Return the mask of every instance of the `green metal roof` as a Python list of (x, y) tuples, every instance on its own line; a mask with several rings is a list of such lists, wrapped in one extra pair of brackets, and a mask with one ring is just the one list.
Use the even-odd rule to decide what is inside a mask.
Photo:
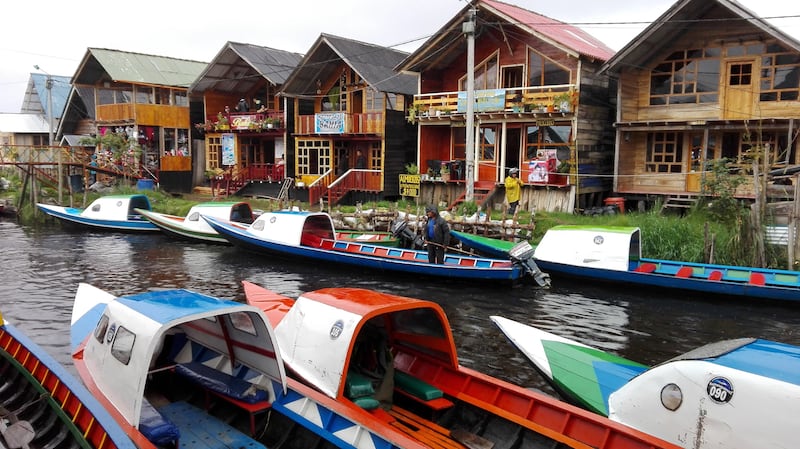
[[(208, 63), (196, 61), (106, 49), (89, 48), (82, 65), (87, 66), (93, 65), (90, 60), (94, 60), (113, 81), (179, 87), (189, 87), (206, 67)], [(83, 80), (93, 82), (97, 80)]]

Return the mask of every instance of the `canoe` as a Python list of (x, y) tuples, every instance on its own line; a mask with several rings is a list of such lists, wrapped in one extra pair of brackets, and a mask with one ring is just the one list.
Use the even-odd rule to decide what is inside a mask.
[(460, 365), (451, 329), (443, 309), (434, 302), (356, 288), (327, 288), (305, 293), (293, 299), (244, 281), (246, 302), (264, 311), (275, 330), (276, 345), (283, 357), (289, 377), (341, 405), (345, 416), (386, 439), (407, 438), (420, 447), (461, 448), (517, 447), (522, 440), (532, 447), (617, 448), (672, 448), (676, 446), (543, 394), (520, 387)]
[(203, 216), (216, 231), (236, 246), (253, 252), (297, 259), (309, 262), (318, 262), (322, 266), (336, 268), (344, 265), (381, 271), (450, 279), (512, 283), (521, 282), (531, 279), (543, 286), (549, 285), (549, 279), (531, 261), (532, 252), (522, 248), (517, 256), (506, 260), (468, 256), (450, 253), (446, 255), (444, 264), (429, 264), (427, 251), (412, 249), (393, 248), (349, 240), (337, 240), (332, 218), (324, 212), (294, 211), (263, 212), (250, 227), (208, 216)]
[[(800, 272), (796, 271), (654, 259), (641, 257), (641, 230), (637, 227), (556, 226), (548, 230), (535, 248), (533, 259), (542, 270), (555, 277), (588, 279), (593, 281), (627, 286), (636, 285), (649, 288), (671, 289), (730, 297), (764, 299), (782, 301), (800, 301)], [(492, 245), (485, 243), (487, 238), (471, 238), (469, 234), (457, 233), (458, 238), (469, 245), (482, 248), (491, 247), (496, 251), (502, 251), (502, 244), (509, 244), (498, 240)]]
[(21, 330), (4, 320), (0, 313), (0, 447), (6, 448), (51, 449), (87, 448), (102, 449), (136, 449), (134, 443), (104, 408), (70, 372), (42, 348), (29, 339)]
[(488, 257), (501, 258), (508, 258), (509, 252), (517, 243), (504, 240), (487, 237), (455, 230), (450, 230), (451, 235), (461, 242), (462, 246), (466, 249), (471, 249), (477, 253)]
[(53, 217), (65, 224), (87, 229), (132, 232), (160, 232), (159, 228), (143, 217), (136, 209), (143, 210), (152, 210), (148, 196), (141, 194), (131, 195), (111, 195), (99, 197), (84, 209), (37, 203), (37, 207), (46, 214)]
[(569, 400), (613, 420), (688, 449), (794, 447), (796, 440), (793, 430), (794, 418), (800, 411), (800, 347), (783, 343), (751, 338), (727, 340), (706, 345), (652, 367), (646, 366), (525, 324), (501, 317), (490, 317), (508, 338), (552, 385)]
[(253, 212), (249, 204), (245, 202), (206, 202), (193, 205), (185, 217), (155, 212), (142, 209), (135, 210), (166, 234), (179, 239), (197, 242), (229, 244), (228, 240), (218, 234), (201, 216), (206, 215), (244, 224), (252, 223), (254, 216)]

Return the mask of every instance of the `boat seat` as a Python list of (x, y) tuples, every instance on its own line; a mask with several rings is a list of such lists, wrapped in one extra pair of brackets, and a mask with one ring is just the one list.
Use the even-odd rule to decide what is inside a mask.
[(358, 406), (366, 410), (372, 410), (380, 407), (380, 402), (373, 397), (374, 391), (372, 381), (364, 375), (354, 372), (348, 372), (345, 382), (345, 396), (352, 400)]
[(151, 404), (145, 399), (143, 399), (140, 416), (139, 425), (139, 431), (150, 441), (155, 445), (162, 446), (174, 443), (175, 447), (179, 447), (178, 443), (180, 436), (180, 430), (175, 424), (162, 414)]
[(753, 285), (757, 285), (761, 286), (765, 285), (766, 281), (766, 279), (763, 273), (762, 273), (755, 272), (750, 275), (749, 283)]
[(636, 267), (633, 271), (637, 272), (646, 273), (653, 273), (657, 268), (656, 264), (651, 263), (647, 262), (649, 263), (643, 263)]
[(209, 390), (213, 391), (240, 401), (252, 404), (269, 400), (267, 392), (258, 388), (253, 384), (245, 380), (237, 378), (228, 374), (202, 364), (198, 362), (192, 362), (175, 365), (175, 372), (181, 375)]
[(691, 267), (684, 266), (679, 269), (675, 275), (676, 277), (683, 278), (689, 278), (693, 276), (694, 271), (692, 267)]
[(718, 270), (714, 270), (709, 273), (708, 279), (712, 281), (718, 281), (722, 279), (723, 275), (724, 274), (720, 271)]
[(453, 402), (446, 398), (440, 389), (406, 373), (396, 370), (394, 375), (395, 391), (424, 405), (429, 407), (434, 410), (443, 410), (454, 406)]

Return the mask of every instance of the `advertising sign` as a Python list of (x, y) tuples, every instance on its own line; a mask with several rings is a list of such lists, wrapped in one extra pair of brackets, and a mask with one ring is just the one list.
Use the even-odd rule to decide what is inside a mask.
[(420, 175), (400, 174), (399, 177), (399, 187), (401, 196), (418, 197), (420, 192)]
[(236, 165), (235, 148), (235, 143), (234, 134), (230, 133), (225, 133), (221, 135), (222, 157), (222, 165)]
[(315, 114), (315, 133), (320, 134), (341, 134), (345, 132), (346, 113), (342, 112), (327, 112), (325, 113), (319, 113)]
[[(504, 109), (506, 93), (505, 89), (490, 89), (486, 90), (477, 90), (474, 92), (475, 96), (474, 112), (493, 111), (500, 111)], [(467, 99), (467, 92), (462, 91), (458, 93), (457, 112), (462, 113), (466, 113)]]

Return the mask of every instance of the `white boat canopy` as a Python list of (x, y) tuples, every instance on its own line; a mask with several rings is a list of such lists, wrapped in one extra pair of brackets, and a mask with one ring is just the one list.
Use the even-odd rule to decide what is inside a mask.
[(541, 241), (536, 247), (534, 255), (535, 260), (581, 267), (597, 268), (620, 271), (627, 271), (631, 262), (638, 262), (641, 258), (640, 231), (639, 227), (612, 227), (569, 225), (562, 225), (548, 229)]

